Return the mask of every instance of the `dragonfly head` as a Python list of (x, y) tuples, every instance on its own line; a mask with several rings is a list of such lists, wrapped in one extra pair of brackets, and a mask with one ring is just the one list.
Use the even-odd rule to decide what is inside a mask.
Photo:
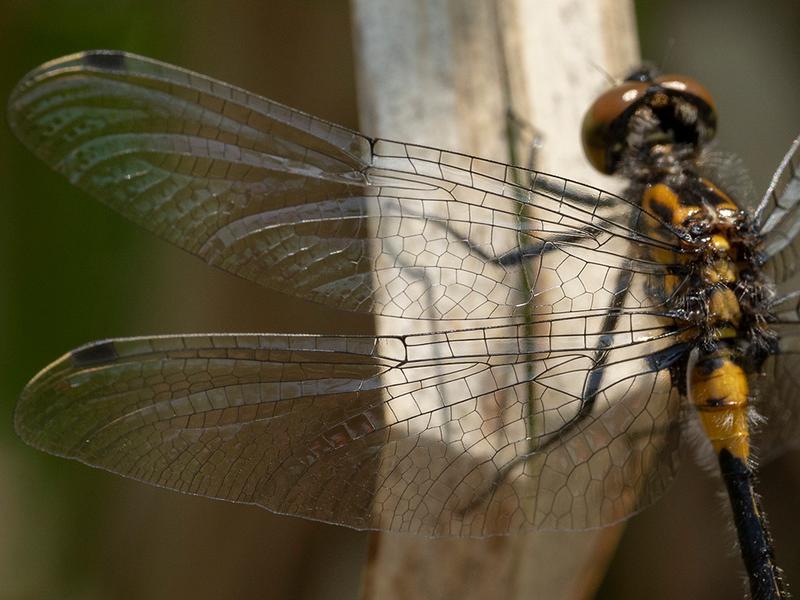
[(696, 153), (713, 138), (716, 130), (716, 108), (710, 93), (697, 81), (682, 75), (659, 75), (654, 68), (646, 65), (633, 70), (624, 81), (605, 92), (594, 102), (585, 115), (582, 127), (582, 141), (585, 153), (591, 164), (602, 173), (612, 174), (618, 171), (626, 155), (648, 153), (656, 146), (677, 145)]

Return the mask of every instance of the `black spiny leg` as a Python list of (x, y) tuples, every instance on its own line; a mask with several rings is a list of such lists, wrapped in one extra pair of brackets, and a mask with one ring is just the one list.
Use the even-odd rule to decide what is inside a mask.
[(552, 251), (559, 249), (559, 244), (568, 244), (587, 239), (593, 239), (599, 231), (595, 227), (585, 226), (572, 233), (555, 234), (544, 240), (539, 239), (537, 243), (514, 249), (498, 257), (488, 254), (478, 246), (473, 246), (466, 242), (470, 250), (488, 263), (505, 267), (521, 265), (527, 260), (541, 257)]
[[(500, 469), (488, 488), (459, 512), (464, 515), (493, 495), (512, 469), (532, 456), (545, 451), (582, 423), (592, 413), (603, 377), (604, 366), (609, 356), (609, 348), (613, 343), (613, 333), (618, 323), (633, 275), (633, 271), (623, 270), (619, 276), (615, 288), (614, 301), (609, 312), (604, 318), (601, 328), (602, 335), (594, 352), (594, 367), (589, 373), (580, 401), (580, 405), (575, 414), (546, 440), (534, 448), (528, 453), (518, 456)], [(543, 243), (544, 253), (549, 250)], [(532, 255), (526, 254), (525, 258)]]
[(592, 412), (601, 388), (605, 366), (609, 356), (609, 349), (613, 344), (613, 335), (618, 323), (627, 293), (632, 280), (633, 272), (626, 270), (620, 273), (615, 288), (613, 305), (604, 318), (601, 328), (601, 335), (594, 351), (594, 366), (588, 375), (580, 401), (580, 405), (577, 412), (542, 444), (537, 447), (533, 452), (538, 453), (546, 450), (581, 424)]

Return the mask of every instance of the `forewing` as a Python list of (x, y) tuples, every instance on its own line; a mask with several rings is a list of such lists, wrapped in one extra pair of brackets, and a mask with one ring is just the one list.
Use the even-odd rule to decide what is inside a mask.
[(273, 289), (340, 308), (408, 318), (471, 319), (503, 318), (526, 311), (545, 313), (592, 309), (660, 309), (663, 299), (630, 294), (625, 308), (615, 303), (614, 281), (624, 272), (635, 272), (632, 288), (660, 288), (657, 280), (680, 271), (678, 239), (666, 228), (651, 240), (641, 231), (642, 209), (620, 198), (567, 180), (451, 152), (371, 139), (213, 79), (156, 61), (119, 52), (95, 51), (54, 60), (29, 74), (14, 90), (7, 110), (13, 131), (32, 151), (75, 184), (139, 224), (215, 266)]
[[(676, 460), (678, 403), (665, 369), (674, 357), (674, 330), (626, 318), (612, 337), (605, 336), (606, 361), (599, 367), (595, 316), (539, 322), (549, 333), (530, 337), (524, 325), (397, 337), (329, 337), (298, 335), (205, 335), (123, 339), (92, 344), (67, 354), (36, 376), (24, 390), (15, 415), (17, 431), (26, 442), (47, 451), (180, 492), (260, 505), (271, 510), (363, 529), (382, 529), (438, 536), (481, 536), (537, 528), (582, 529), (616, 522), (659, 496), (672, 477)], [(587, 379), (596, 371), (605, 371), (588, 416), (575, 427), (564, 428), (579, 412)]]
[(764, 253), (767, 258), (764, 268), (767, 273), (777, 285), (779, 296), (798, 289), (797, 275), (800, 262), (800, 242), (797, 235), (800, 230), (800, 147), (800, 136), (793, 143), (773, 177), (769, 187), (756, 212), (761, 233), (765, 236)]

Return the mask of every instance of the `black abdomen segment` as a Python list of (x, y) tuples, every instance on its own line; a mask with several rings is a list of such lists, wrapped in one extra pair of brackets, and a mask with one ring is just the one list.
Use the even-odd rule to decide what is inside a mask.
[(719, 453), (719, 462), (722, 476), (727, 488), (739, 541), (740, 551), (748, 574), (751, 593), (753, 600), (780, 600), (787, 597), (781, 571), (775, 564), (771, 537), (768, 531), (766, 520), (753, 486), (753, 473), (745, 462), (731, 454), (726, 448)]

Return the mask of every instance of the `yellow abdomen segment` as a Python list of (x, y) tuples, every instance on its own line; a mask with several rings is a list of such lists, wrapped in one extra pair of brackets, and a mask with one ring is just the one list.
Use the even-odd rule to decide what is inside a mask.
[(718, 351), (701, 355), (690, 371), (688, 381), (688, 390), (690, 399), (698, 411), (703, 427), (717, 454), (725, 448), (734, 456), (746, 461), (750, 453), (748, 411), (749, 385), (746, 373), (733, 359), (729, 350)]

